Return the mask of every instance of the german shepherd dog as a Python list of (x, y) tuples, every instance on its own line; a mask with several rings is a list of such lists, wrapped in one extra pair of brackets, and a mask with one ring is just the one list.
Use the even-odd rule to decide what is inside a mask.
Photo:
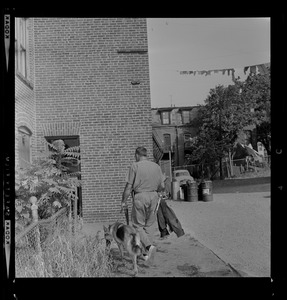
[(140, 239), (139, 233), (130, 225), (126, 225), (117, 221), (113, 224), (112, 224), (107, 227), (103, 226), (104, 230), (104, 234), (106, 241), (106, 245), (109, 250), (111, 243), (112, 239), (116, 242), (120, 251), (121, 256), (122, 260), (124, 256), (124, 248), (132, 258), (134, 269), (134, 275), (136, 276), (138, 273), (137, 261), (137, 257), (142, 254), (142, 245)]

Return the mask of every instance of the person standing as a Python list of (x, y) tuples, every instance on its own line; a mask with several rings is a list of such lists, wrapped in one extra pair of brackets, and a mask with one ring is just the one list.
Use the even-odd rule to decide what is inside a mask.
[(153, 162), (148, 160), (147, 155), (147, 151), (145, 147), (138, 147), (135, 152), (135, 161), (130, 168), (126, 178), (126, 184), (122, 196), (122, 201), (121, 205), (123, 209), (127, 207), (127, 200), (131, 192), (133, 196), (133, 203), (131, 215), (131, 222), (134, 228), (138, 230), (142, 244), (145, 248), (146, 252), (143, 257), (148, 262), (152, 264), (156, 250), (156, 248), (153, 244), (152, 234), (152, 230), (151, 226), (156, 222), (156, 208), (159, 198), (157, 193), (164, 190), (164, 180), (165, 178), (162, 173), (160, 166)]
[(166, 202), (165, 199), (161, 199), (159, 207), (157, 213), (158, 228), (159, 228), (161, 238), (165, 238), (169, 236), (170, 234), (167, 228), (167, 224), (168, 225), (171, 232), (173, 231), (177, 236), (178, 237), (179, 237), (185, 234), (181, 224), (172, 208), (169, 207)]

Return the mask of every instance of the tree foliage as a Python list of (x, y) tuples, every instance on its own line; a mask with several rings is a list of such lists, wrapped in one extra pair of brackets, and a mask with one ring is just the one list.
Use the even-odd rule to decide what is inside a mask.
[(191, 149), (192, 153), (189, 157), (189, 163), (197, 163), (210, 164), (215, 162), (232, 152), (236, 140), (244, 128), (249, 125), (256, 125), (257, 133), (257, 139), (263, 143), (268, 153), (271, 148), (271, 129), (270, 114), (271, 110), (270, 101), (270, 74), (262, 75), (250, 74), (244, 83), (236, 79), (235, 84), (226, 87), (219, 85), (211, 89), (204, 105), (200, 106), (199, 112), (197, 118), (189, 125), (198, 128), (198, 134), (193, 140)]
[(38, 158), (34, 160), (30, 167), (23, 169), (16, 170), (16, 209), (15, 214), (16, 220), (16, 224), (24, 226), (31, 222), (31, 204), (29, 200), (31, 196), (35, 196), (37, 200), (39, 218), (42, 219), (50, 217), (52, 215), (62, 207), (65, 206), (70, 205), (71, 201), (77, 199), (77, 194), (75, 193), (75, 189), (80, 186), (80, 181), (77, 176), (79, 173), (72, 173), (68, 170), (70, 165), (80, 164), (80, 158), (79, 147), (73, 147), (65, 149), (63, 140), (56, 140), (53, 144), (47, 143), (47, 144), (50, 149), (47, 155)]
[(250, 115), (250, 122), (256, 125), (257, 133), (257, 140), (263, 144), (269, 155), (271, 151), (271, 81), (271, 74), (269, 70), (269, 73), (264, 75), (258, 74), (250, 74), (244, 83), (240, 83), (242, 90), (242, 96), (254, 110)]
[(191, 158), (193, 162), (200, 163), (212, 163), (227, 155), (232, 148), (240, 130), (245, 126), (250, 124), (250, 120), (249, 115), (250, 107), (246, 104), (244, 99), (240, 95), (239, 85), (231, 85), (226, 87), (219, 85), (212, 89), (211, 88), (209, 95), (205, 101), (205, 105), (201, 106), (199, 113), (192, 125), (198, 127), (198, 135), (193, 141)]

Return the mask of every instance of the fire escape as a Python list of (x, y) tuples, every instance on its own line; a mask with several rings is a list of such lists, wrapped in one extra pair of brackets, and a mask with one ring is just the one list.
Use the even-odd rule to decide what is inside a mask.
[(156, 163), (159, 163), (164, 154), (164, 146), (163, 142), (155, 131), (154, 130), (152, 134), (153, 140), (153, 155)]

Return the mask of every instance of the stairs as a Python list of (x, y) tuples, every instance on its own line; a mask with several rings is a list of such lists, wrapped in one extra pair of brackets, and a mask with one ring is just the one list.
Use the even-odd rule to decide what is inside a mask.
[(163, 144), (161, 140), (157, 134), (153, 131), (152, 135), (153, 139), (153, 155), (156, 163), (158, 163), (161, 159), (163, 156), (164, 152), (163, 148)]

